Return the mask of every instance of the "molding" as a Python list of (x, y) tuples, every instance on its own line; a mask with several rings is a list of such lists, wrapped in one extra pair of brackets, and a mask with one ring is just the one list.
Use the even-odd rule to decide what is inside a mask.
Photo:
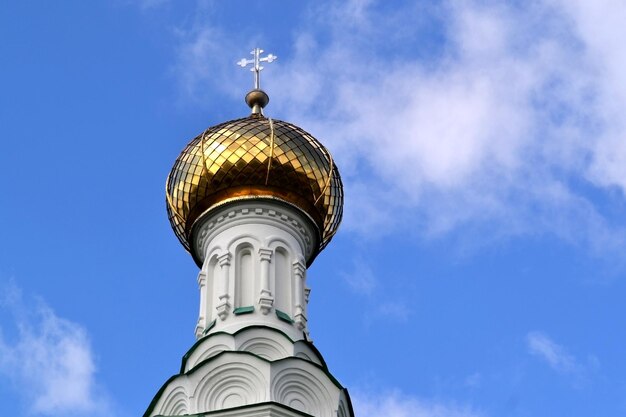
[(202, 330), (206, 328), (205, 327), (204, 325), (205, 319), (202, 315), (198, 319), (195, 329), (194, 333), (196, 337), (196, 339), (199, 339), (204, 334), (206, 330)]
[(305, 315), (301, 306), (296, 306), (296, 313), (293, 318), (296, 320), (292, 320), (292, 324), (294, 321), (296, 325), (299, 330), (304, 330), (306, 327), (307, 323), (307, 319)]
[(274, 299), (271, 295), (271, 292), (265, 290), (261, 290), (261, 295), (258, 300), (259, 308), (261, 310), (262, 314), (266, 315), (270, 312), (272, 307), (273, 307)]
[(298, 274), (301, 276), (303, 276), (304, 275), (306, 271), (306, 267), (304, 263), (298, 260), (293, 262), (293, 269), (294, 273)]
[[(229, 354), (244, 355), (248, 355), (259, 359), (264, 362), (275, 364), (287, 361), (298, 361), (303, 364), (307, 364), (322, 371), (337, 388), (344, 389), (344, 388), (340, 383), (330, 372), (327, 368), (302, 358), (296, 356), (292, 356), (272, 361), (268, 360), (250, 352), (244, 351), (223, 351), (214, 356), (200, 362), (192, 369), (185, 373), (175, 375), (174, 378), (183, 375), (189, 375), (195, 373), (201, 366), (214, 360), (223, 355)], [(299, 367), (295, 367), (293, 368), (300, 369)]]
[[(317, 348), (310, 341), (302, 340), (293, 341), (289, 335), (282, 331), (273, 327), (262, 325), (254, 325), (239, 330), (231, 334), (223, 331), (218, 331), (207, 335), (196, 341), (192, 347), (188, 350), (182, 358), (179, 374), (184, 374), (188, 361), (199, 347), (205, 343), (209, 343), (209, 340), (225, 336), (235, 338), (242, 337), (246, 333), (260, 330), (267, 331), (274, 340), (279, 336), (294, 346), (295, 357), (301, 357), (297, 354), (301, 352), (301, 346), (304, 345), (315, 357), (319, 364), (313, 360), (308, 360), (316, 364), (328, 372), (328, 367), (323, 357)], [(197, 366), (202, 361), (198, 361), (188, 372)], [(217, 342), (211, 342), (214, 344)]]
[[(320, 407), (326, 411), (319, 416), (317, 412), (312, 413), (317, 417), (325, 417), (330, 416), (329, 411), (336, 410), (339, 405), (344, 389), (326, 368), (302, 358), (292, 356), (272, 361), (247, 351), (223, 351), (200, 362), (192, 369), (187, 372), (173, 376), (164, 384), (153, 399), (144, 417), (154, 416), (153, 412), (162, 400), (169, 404), (171, 399), (177, 395), (178, 387), (184, 387), (189, 396), (189, 401), (198, 401), (199, 390), (203, 391), (208, 387), (206, 378), (215, 375), (210, 378), (212, 384), (218, 384), (220, 380), (214, 379), (218, 375), (228, 385), (219, 385), (228, 392), (228, 387), (239, 382), (230, 379), (229, 374), (242, 366), (251, 371), (258, 369), (260, 380), (268, 384), (270, 399), (290, 404), (295, 400), (305, 405), (310, 409), (316, 410)], [(311, 395), (320, 399), (324, 398), (321, 404), (317, 404)], [(264, 401), (259, 397), (260, 402), (252, 402), (256, 404)], [(233, 389), (239, 389), (237, 385), (233, 385)], [(207, 412), (203, 412), (196, 415), (202, 415)], [(249, 381), (245, 377), (242, 381)], [(192, 405), (188, 402), (187, 407)], [(222, 411), (229, 409), (225, 407)]]
[[(296, 343), (291, 337), (284, 332), (273, 327), (262, 325), (253, 325), (240, 329), (233, 333), (222, 331), (218, 331), (207, 335), (196, 341), (188, 351), (183, 355), (182, 362), (179, 374), (185, 373), (186, 364), (188, 359), (194, 352), (197, 348), (209, 339), (221, 335), (225, 335), (233, 337), (250, 330), (259, 329), (269, 330), (279, 334), (293, 344)], [(311, 345), (311, 347), (316, 353), (321, 362), (325, 363), (318, 350)]]
[(199, 286), (202, 286), (206, 281), (207, 274), (206, 273), (203, 269), (201, 269), (198, 274), (197, 281)]
[[(222, 410), (218, 410), (204, 413), (188, 415), (187, 417), (315, 417), (300, 411), (274, 401), (265, 402), (251, 405), (240, 406)], [(159, 417), (176, 417), (174, 416), (156, 416)]]
[(258, 251), (260, 261), (266, 261), (271, 262), (272, 256), (274, 252), (272, 249), (266, 248), (259, 248)]
[(287, 226), (293, 233), (301, 245), (307, 260), (311, 261), (317, 246), (317, 230), (305, 214), (298, 209), (272, 200), (252, 200), (248, 201), (239, 201), (235, 204), (216, 208), (207, 212), (196, 221), (192, 229), (192, 256), (203, 261), (207, 243), (218, 233), (224, 229), (239, 224), (254, 222), (274, 225), (283, 229)]
[(230, 266), (231, 264), (232, 254), (228, 252), (225, 253), (217, 257), (219, 264), (220, 267), (226, 266)]
[(219, 296), (220, 303), (216, 306), (216, 308), (219, 317), (222, 321), (225, 320), (228, 315), (231, 306), (228, 300), (229, 300), (229, 296), (228, 294), (224, 294)]

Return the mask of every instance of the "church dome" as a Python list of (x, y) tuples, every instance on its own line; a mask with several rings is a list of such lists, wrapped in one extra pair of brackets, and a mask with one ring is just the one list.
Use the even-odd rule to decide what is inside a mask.
[(190, 251), (194, 223), (204, 214), (216, 207), (238, 200), (255, 198), (278, 200), (296, 207), (307, 215), (318, 230), (318, 247), (313, 257), (326, 246), (336, 232), (342, 217), (343, 203), (343, 190), (340, 176), (331, 156), (324, 146), (311, 135), (295, 125), (283, 121), (266, 118), (259, 113), (251, 116), (226, 122), (209, 128), (191, 141), (177, 159), (167, 179), (166, 186), (167, 211), (172, 228), (184, 247)]

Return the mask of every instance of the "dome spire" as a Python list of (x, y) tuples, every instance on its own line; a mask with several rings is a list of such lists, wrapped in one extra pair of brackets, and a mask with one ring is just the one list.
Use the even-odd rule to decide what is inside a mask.
[(250, 64), (252, 64), (250, 71), (254, 72), (254, 89), (252, 90), (246, 95), (245, 100), (248, 105), (252, 110), (252, 114), (262, 115), (262, 109), (269, 103), (269, 97), (260, 87), (260, 72), (265, 68), (260, 64), (263, 62), (271, 63), (278, 58), (271, 53), (264, 57), (260, 55), (265, 51), (259, 48), (256, 48), (249, 53), (253, 55), (253, 59), (247, 59), (243, 58), (236, 64), (244, 68)]

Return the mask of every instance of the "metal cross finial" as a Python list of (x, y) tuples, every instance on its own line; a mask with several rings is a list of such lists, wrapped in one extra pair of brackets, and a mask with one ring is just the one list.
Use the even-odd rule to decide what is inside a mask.
[(248, 64), (253, 64), (253, 67), (251, 69), (255, 74), (255, 89), (260, 89), (260, 72), (264, 67), (260, 65), (262, 61), (263, 62), (270, 63), (277, 59), (277, 55), (269, 54), (265, 57), (259, 56), (265, 51), (259, 48), (255, 48), (251, 53), (254, 57), (253, 59), (246, 59), (244, 58), (236, 63), (244, 69)]

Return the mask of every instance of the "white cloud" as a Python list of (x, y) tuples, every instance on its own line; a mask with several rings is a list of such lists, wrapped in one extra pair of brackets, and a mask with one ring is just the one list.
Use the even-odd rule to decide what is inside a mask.
[(12, 340), (4, 335), (7, 329), (0, 328), (0, 377), (4, 376), (13, 382), (18, 392), (29, 405), (30, 413), (46, 415), (112, 415), (110, 405), (95, 379), (96, 369), (92, 351), (86, 331), (78, 324), (57, 316), (52, 309), (40, 300), (24, 302), (19, 291), (11, 286), (1, 294), (0, 308), (15, 318), (16, 337)]
[(351, 395), (355, 414), (360, 417), (378, 417), (382, 416), (389, 417), (476, 417), (484, 415), (466, 406), (460, 406), (453, 403), (446, 403), (429, 401), (402, 395), (396, 392), (390, 392), (375, 394), (367, 394), (359, 392)]
[(590, 169), (592, 179), (602, 185), (619, 187), (622, 191), (626, 190), (626, 119), (623, 115), (623, 110), (626, 103), (626, 75), (624, 71), (626, 64), (626, 47), (624, 43), (623, 23), (626, 19), (626, 5), (622, 2), (612, 0), (594, 1), (577, 0), (573, 1), (553, 0), (565, 11), (575, 23), (577, 34), (585, 45), (587, 61), (596, 62), (596, 82), (598, 89), (597, 103), (593, 109), (601, 120), (602, 128), (597, 132), (599, 136), (593, 142), (593, 159)]
[[(608, 185), (626, 189), (626, 148), (621, 139), (626, 133), (626, 128), (617, 110), (626, 107), (626, 95), (612, 94), (626, 87), (623, 71), (608, 71), (613, 68), (622, 68), (621, 59), (626, 47), (612, 43), (619, 52), (608, 51), (593, 30), (583, 30), (592, 13), (574, 13), (575, 6), (546, 0), (519, 7), (469, 1), (443, 7), (444, 42), (441, 54), (428, 62), (411, 54), (384, 60), (383, 48), (374, 37), (395, 25), (400, 27), (398, 14), (369, 9), (362, 2), (350, 3), (342, 9), (342, 19), (336, 22), (321, 14), (317, 22), (330, 21), (332, 37), (326, 45), (316, 43), (314, 29), (302, 35), (296, 43), (294, 58), (270, 78), (271, 90), (281, 110), (326, 141), (334, 151), (347, 181), (347, 227), (369, 234), (414, 223), (430, 236), (445, 233), (467, 224), (490, 225), (492, 233), (511, 234), (549, 232), (577, 241), (600, 241), (620, 246), (624, 243), (623, 225), (607, 224), (600, 207), (571, 184), (581, 183), (603, 192)], [(606, 38), (619, 39), (622, 20), (609, 19)], [(412, 18), (419, 20), (419, 9), (405, 5), (406, 26)], [(352, 10), (360, 24), (343, 30)], [(407, 37), (419, 46), (421, 36), (418, 30)], [(626, 12), (626, 6), (614, 4), (619, 16)], [(312, 74), (303, 83), (303, 73)], [(611, 13), (600, 9), (596, 14)]]
[[(220, 82), (226, 64), (215, 59), (216, 56), (224, 56), (223, 51), (228, 48), (228, 40), (221, 31), (215, 28), (200, 26), (188, 31), (178, 30), (177, 35), (182, 39), (181, 46), (178, 52), (178, 59), (174, 70), (179, 80), (186, 97), (195, 100), (201, 100), (204, 96), (203, 85), (214, 82), (216, 87), (224, 88), (228, 84)], [(234, 67), (233, 62), (229, 62), (230, 66)]]
[(216, 3), (210, 0), (197, 0), (195, 4), (196, 10), (192, 17), (173, 30), (179, 44), (176, 50), (176, 59), (171, 69), (173, 75), (178, 81), (181, 91), (181, 98), (186, 102), (190, 102), (195, 106), (214, 101), (219, 95), (237, 99), (244, 107), (241, 86), (250, 84), (252, 79), (248, 67), (244, 70), (235, 63), (244, 57), (249, 57), (248, 52), (259, 44), (254, 38), (245, 42), (249, 46), (242, 46), (241, 35), (234, 27), (227, 28), (221, 27), (215, 17)]
[[(380, 235), (394, 231), (418, 231), (421, 236), (439, 236), (466, 227), (480, 228), (481, 240), (548, 232), (574, 243), (584, 243), (599, 253), (625, 247), (626, 233), (622, 215), (610, 217), (590, 194), (608, 196), (623, 203), (626, 189), (626, 119), (621, 115), (626, 107), (626, 44), (621, 42), (626, 12), (625, 3), (608, 0), (586, 1), (544, 0), (514, 4), (488, 1), (398, 2), (392, 8), (377, 0), (354, 0), (341, 3), (321, 3), (299, 22), (290, 53), (283, 53), (264, 83), (272, 99), (268, 114), (298, 123), (329, 145), (342, 171), (346, 190), (346, 228), (365, 235)], [(241, 35), (220, 27), (207, 27), (206, 12), (202, 12), (190, 30), (182, 32), (177, 74), (191, 97), (208, 84), (232, 97), (241, 95), (238, 79), (243, 76), (226, 57), (232, 55)]]
[(546, 335), (540, 332), (530, 332), (527, 336), (527, 341), (529, 352), (547, 362), (550, 367), (559, 372), (566, 373), (577, 373), (581, 371), (581, 365), (577, 363), (576, 359), (566, 351), (564, 347), (556, 343)]

